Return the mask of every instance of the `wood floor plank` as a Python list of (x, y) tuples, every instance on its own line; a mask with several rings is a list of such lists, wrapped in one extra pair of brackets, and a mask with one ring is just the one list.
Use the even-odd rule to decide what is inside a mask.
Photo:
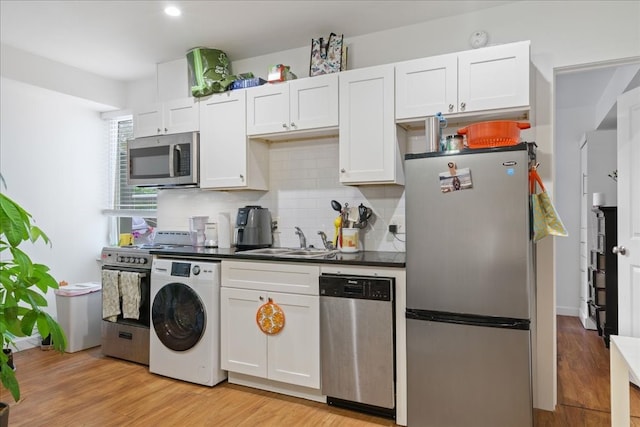
[[(393, 421), (330, 406), (320, 403), (227, 383), (209, 388), (148, 373), (148, 367), (125, 361), (103, 356), (98, 347), (71, 354), (61, 354), (36, 348), (14, 354), (23, 398), (19, 403), (11, 403), (10, 422), (11, 427), (34, 426), (104, 427), (119, 426), (231, 426), (236, 427), (341, 426), (394, 426)], [(585, 331), (577, 318), (558, 316), (558, 406), (554, 412), (534, 410), (534, 426), (539, 427), (592, 426), (610, 426), (609, 351), (595, 331)], [(640, 427), (640, 389), (630, 387), (632, 426)], [(0, 401), (12, 402), (9, 393), (0, 386)]]

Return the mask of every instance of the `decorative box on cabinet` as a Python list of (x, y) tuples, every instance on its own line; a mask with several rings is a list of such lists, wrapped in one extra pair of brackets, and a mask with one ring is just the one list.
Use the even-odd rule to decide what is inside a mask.
[(599, 335), (603, 336), (606, 346), (609, 347), (609, 335), (616, 335), (618, 331), (618, 311), (617, 256), (611, 251), (617, 243), (617, 207), (594, 207), (593, 211), (597, 218), (597, 238), (594, 246), (590, 251), (589, 284), (589, 312), (596, 324)]
[(335, 133), (338, 125), (338, 76), (334, 74), (325, 75), (288, 81), (280, 83), (267, 84), (247, 89), (247, 134), (251, 136), (261, 135), (270, 140), (289, 139), (294, 136), (307, 136), (322, 135), (328, 133)]
[(200, 100), (200, 114), (201, 118), (200, 137), (200, 189), (242, 189), (267, 190), (269, 169), (268, 162), (268, 147), (266, 142), (248, 139), (246, 132), (246, 90), (237, 90), (209, 96)]
[(339, 73), (340, 120), (339, 133), (339, 153), (340, 183), (354, 185), (362, 184), (397, 184), (404, 185), (403, 159), (406, 148), (406, 131), (395, 124), (394, 115), (394, 66), (392, 64), (347, 71)]
[(133, 115), (134, 137), (143, 137), (197, 131), (199, 130), (199, 110), (197, 101), (191, 97), (160, 103), (156, 103), (134, 110)]
[(444, 114), (478, 112), (499, 109), (528, 108), (530, 91), (529, 68), (529, 41), (524, 41), (408, 61), (396, 63), (396, 119), (400, 121), (432, 116), (439, 112)]

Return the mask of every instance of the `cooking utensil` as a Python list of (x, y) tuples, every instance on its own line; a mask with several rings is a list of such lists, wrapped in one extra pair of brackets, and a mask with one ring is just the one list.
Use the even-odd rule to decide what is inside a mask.
[(339, 215), (334, 221), (335, 232), (334, 239), (334, 247), (338, 248), (338, 244), (339, 232), (341, 228), (342, 224), (342, 215)]
[(331, 200), (331, 205), (334, 210), (338, 212), (340, 212), (342, 211), (342, 207), (340, 203), (335, 200)]
[(469, 148), (487, 148), (514, 145), (519, 143), (520, 139), (520, 130), (530, 128), (530, 123), (526, 122), (506, 121), (490, 121), (473, 124), (457, 130), (457, 134), (467, 135), (467, 143)]

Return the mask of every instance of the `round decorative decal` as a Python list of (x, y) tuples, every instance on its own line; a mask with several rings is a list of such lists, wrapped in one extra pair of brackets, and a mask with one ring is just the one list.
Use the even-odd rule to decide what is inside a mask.
[(283, 310), (269, 298), (269, 301), (261, 306), (256, 313), (256, 323), (262, 332), (271, 335), (278, 334), (284, 326), (285, 322), (285, 318)]

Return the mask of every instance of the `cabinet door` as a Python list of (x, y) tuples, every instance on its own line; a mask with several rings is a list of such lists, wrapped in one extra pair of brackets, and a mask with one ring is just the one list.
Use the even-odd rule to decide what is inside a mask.
[(394, 65), (386, 65), (344, 72), (339, 75), (340, 122), (339, 129), (339, 147), (340, 181), (347, 184), (370, 183), (396, 183), (396, 169), (397, 158), (400, 154), (396, 142), (396, 128), (394, 114)]
[(338, 77), (336, 73), (297, 80), (289, 81), (290, 97), (290, 130), (299, 130), (338, 126)]
[(164, 133), (163, 128), (163, 120), (162, 115), (163, 113), (162, 104), (158, 103), (154, 103), (140, 108), (133, 112), (134, 137), (136, 138), (159, 135)]
[(403, 62), (396, 64), (396, 120), (432, 116), (439, 112), (446, 113), (457, 112), (457, 54), (452, 54), (444, 55)]
[(247, 183), (247, 148), (246, 125), (246, 91), (238, 90), (215, 95), (202, 100), (200, 104), (201, 123), (200, 136), (200, 188), (212, 188), (245, 187)]
[(267, 84), (257, 87), (251, 88), (247, 90), (247, 135), (253, 135), (284, 132), (289, 131), (289, 85), (287, 81), (282, 83)]
[(197, 131), (199, 130), (199, 106), (195, 98), (189, 97), (176, 100), (170, 101), (164, 103), (163, 112), (164, 133), (169, 134)]
[(221, 319), (220, 327), (221, 345), (221, 368), (233, 372), (241, 373), (263, 378), (267, 378), (267, 336), (261, 332), (256, 323), (256, 313), (258, 309), (266, 300), (266, 294), (258, 291), (221, 287), (221, 307), (220, 311)]
[(529, 102), (529, 41), (489, 47), (458, 53), (458, 111), (462, 112), (528, 106)]
[(286, 383), (320, 389), (319, 296), (314, 296), (279, 293), (269, 293), (268, 297), (275, 303), (279, 305), (285, 314), (285, 326), (279, 333), (268, 337), (268, 378)]

